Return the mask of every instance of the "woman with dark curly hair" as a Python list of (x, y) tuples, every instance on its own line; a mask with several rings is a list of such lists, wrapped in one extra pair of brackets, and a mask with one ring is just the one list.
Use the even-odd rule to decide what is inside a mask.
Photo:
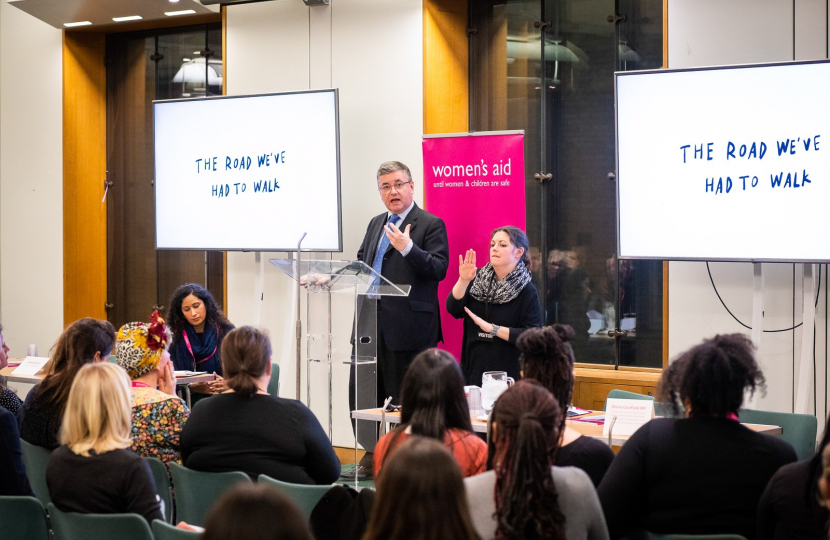
[(686, 418), (656, 418), (643, 426), (624, 445), (609, 469), (598, 490), (612, 539), (622, 537), (634, 529), (644, 529), (654, 533), (701, 534), (738, 534), (750, 540), (756, 539), (756, 516), (759, 500), (769, 480), (781, 466), (796, 461), (796, 455), (791, 445), (779, 438), (757, 433), (739, 423), (737, 414), (746, 393), (765, 388), (765, 379), (755, 360), (752, 342), (742, 334), (716, 335), (684, 353), (664, 371), (658, 390), (661, 400), (668, 402), (678, 417), (683, 404)]
[(206, 288), (192, 282), (179, 287), (174, 291), (167, 314), (166, 320), (174, 336), (170, 347), (170, 355), (176, 370), (204, 371), (217, 374), (216, 381), (209, 383), (195, 383), (190, 385), (190, 391), (203, 394), (215, 394), (224, 391), (225, 387), (222, 377), (221, 346), (224, 336), (235, 327), (225, 316), (212, 295)]
[[(570, 343), (574, 336), (574, 330), (568, 325), (556, 324), (548, 327), (528, 329), (517, 340), (523, 377), (529, 378), (539, 381), (557, 400), (562, 411), (567, 411), (572, 399), (574, 384), (574, 355)], [(594, 486), (598, 486), (614, 458), (614, 454), (610, 447), (600, 440), (588, 437), (565, 425), (566, 415), (563, 415), (559, 428), (561, 435), (558, 451), (554, 461), (558, 467), (575, 466), (585, 471), (590, 476)]]
[(492, 413), (493, 423), (492, 427), (496, 450), (493, 470), (464, 480), (475, 527), (482, 539), (519, 540), (606, 540), (608, 535), (599, 501), (591, 481), (586, 473), (578, 468), (553, 466), (554, 456), (557, 451), (563, 414), (554, 397), (537, 380), (523, 379), (503, 393), (499, 398)]

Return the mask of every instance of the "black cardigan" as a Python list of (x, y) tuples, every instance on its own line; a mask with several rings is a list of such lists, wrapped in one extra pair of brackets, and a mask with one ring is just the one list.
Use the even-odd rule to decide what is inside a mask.
[(651, 419), (628, 440), (614, 460), (599, 486), (598, 491), (611, 538), (621, 538), (633, 529), (640, 528), (659, 534), (738, 534), (750, 540), (756, 537), (756, 512), (761, 495), (773, 474), (782, 466), (796, 460), (796, 454), (791, 445), (779, 438), (757, 433), (733, 420), (721, 418), (698, 418), (676, 419)]
[[(464, 334), (461, 365), (467, 385), (481, 386), (483, 373), (489, 371), (506, 371), (508, 375), (516, 380), (520, 379), (519, 352), (515, 345), (516, 340), (525, 329), (542, 326), (542, 316), (536, 288), (532, 283), (528, 282), (515, 299), (504, 304), (493, 304), (478, 301), (468, 294), (473, 281), (471, 281), (461, 300), (455, 299), (451, 291), (447, 298), (446, 305), (448, 313), (456, 319), (464, 318)], [(468, 307), (474, 314), (493, 324), (509, 328), (509, 339), (505, 341), (497, 337), (490, 342), (478, 340), (478, 334), (482, 331), (464, 311), (464, 307)]]

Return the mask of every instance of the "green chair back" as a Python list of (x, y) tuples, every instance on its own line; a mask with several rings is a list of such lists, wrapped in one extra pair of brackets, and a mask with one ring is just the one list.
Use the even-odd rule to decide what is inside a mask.
[(227, 491), (238, 483), (250, 483), (251, 481), (247, 474), (240, 472), (208, 473), (191, 470), (172, 462), (169, 467), (176, 492), (176, 519), (192, 525), (204, 526), (207, 516), (212, 505)]
[(173, 505), (172, 490), (170, 480), (167, 469), (162, 461), (156, 458), (146, 457), (145, 459), (149, 465), (152, 473), (156, 488), (156, 492), (159, 496), (164, 504), (164, 514), (167, 521), (172, 523), (173, 517)]
[(323, 497), (332, 487), (332, 485), (306, 485), (286, 483), (269, 477), (265, 475), (259, 475), (258, 480), (259, 484), (275, 488), (293, 502), (308, 520), (314, 508)]
[(813, 456), (816, 448), (817, 424), (817, 418), (811, 415), (774, 412), (746, 409), (742, 409), (737, 412), (741, 423), (748, 423), (780, 426), (783, 430), (781, 438), (791, 444), (795, 450), (799, 460), (807, 459)]
[(38, 498), (25, 496), (0, 496), (0, 524), (2, 524), (2, 536), (4, 540), (50, 540), (48, 520), (45, 510)]
[(623, 540), (747, 540), (743, 536), (732, 534), (712, 534), (702, 535), (680, 534), (656, 534), (641, 530), (636, 530), (623, 537)]
[(137, 514), (96, 514), (66, 513), (59, 510), (50, 502), (47, 508), (56, 540), (154, 540), (153, 534), (147, 521), (141, 516)]
[(650, 400), (655, 401), (654, 396), (646, 395), (628, 391), (616, 389), (612, 389), (607, 396), (605, 404), (602, 410), (606, 410), (607, 404), (607, 399), (613, 398), (617, 399)]
[(23, 462), (25, 466), (28, 479), (34, 494), (43, 505), (47, 504), (51, 501), (46, 482), (46, 471), (52, 452), (42, 447), (31, 444), (21, 439), (21, 449)]
[(201, 533), (180, 529), (168, 523), (158, 520), (154, 520), (152, 524), (152, 530), (156, 540), (196, 540), (201, 537)]
[(279, 384), (280, 366), (276, 363), (272, 363), (272, 372), (271, 379), (268, 385), (267, 389), (269, 394), (275, 397), (279, 397)]

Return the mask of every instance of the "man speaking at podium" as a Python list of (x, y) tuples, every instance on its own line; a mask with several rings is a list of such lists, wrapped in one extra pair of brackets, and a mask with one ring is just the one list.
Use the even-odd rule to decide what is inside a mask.
[[(377, 172), (377, 187), (387, 211), (371, 219), (356, 258), (370, 266), (391, 283), (412, 286), (408, 297), (383, 296), (378, 302), (377, 317), (377, 406), (382, 406), (385, 398), (391, 396), (394, 404), (400, 404), (400, 386), (405, 373), (414, 356), (442, 341), (438, 295), (438, 283), (446, 277), (449, 257), (447, 234), (443, 220), (419, 208), (413, 199), (415, 188), (409, 168), (401, 162), (392, 161), (381, 164)], [(376, 430), (361, 429), (359, 439), (367, 454), (355, 472), (360, 476), (371, 474), (372, 454), (376, 440)], [(354, 384), (350, 381), (350, 407), (355, 409)]]

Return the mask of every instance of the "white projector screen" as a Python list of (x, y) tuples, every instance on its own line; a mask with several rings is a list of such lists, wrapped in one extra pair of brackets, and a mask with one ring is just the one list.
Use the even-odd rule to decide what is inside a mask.
[(192, 249), (269, 251), (295, 251), (302, 233), (308, 233), (302, 244), (304, 250), (342, 252), (338, 114), (338, 91), (328, 90), (249, 96), (235, 96), (154, 102), (156, 249)]
[(830, 100), (826, 91), (830, 84), (830, 63), (823, 61), (669, 71), (623, 72), (616, 74), (618, 253), (619, 257), (671, 260), (794, 261), (830, 261), (830, 246), (826, 231), (830, 201)]

